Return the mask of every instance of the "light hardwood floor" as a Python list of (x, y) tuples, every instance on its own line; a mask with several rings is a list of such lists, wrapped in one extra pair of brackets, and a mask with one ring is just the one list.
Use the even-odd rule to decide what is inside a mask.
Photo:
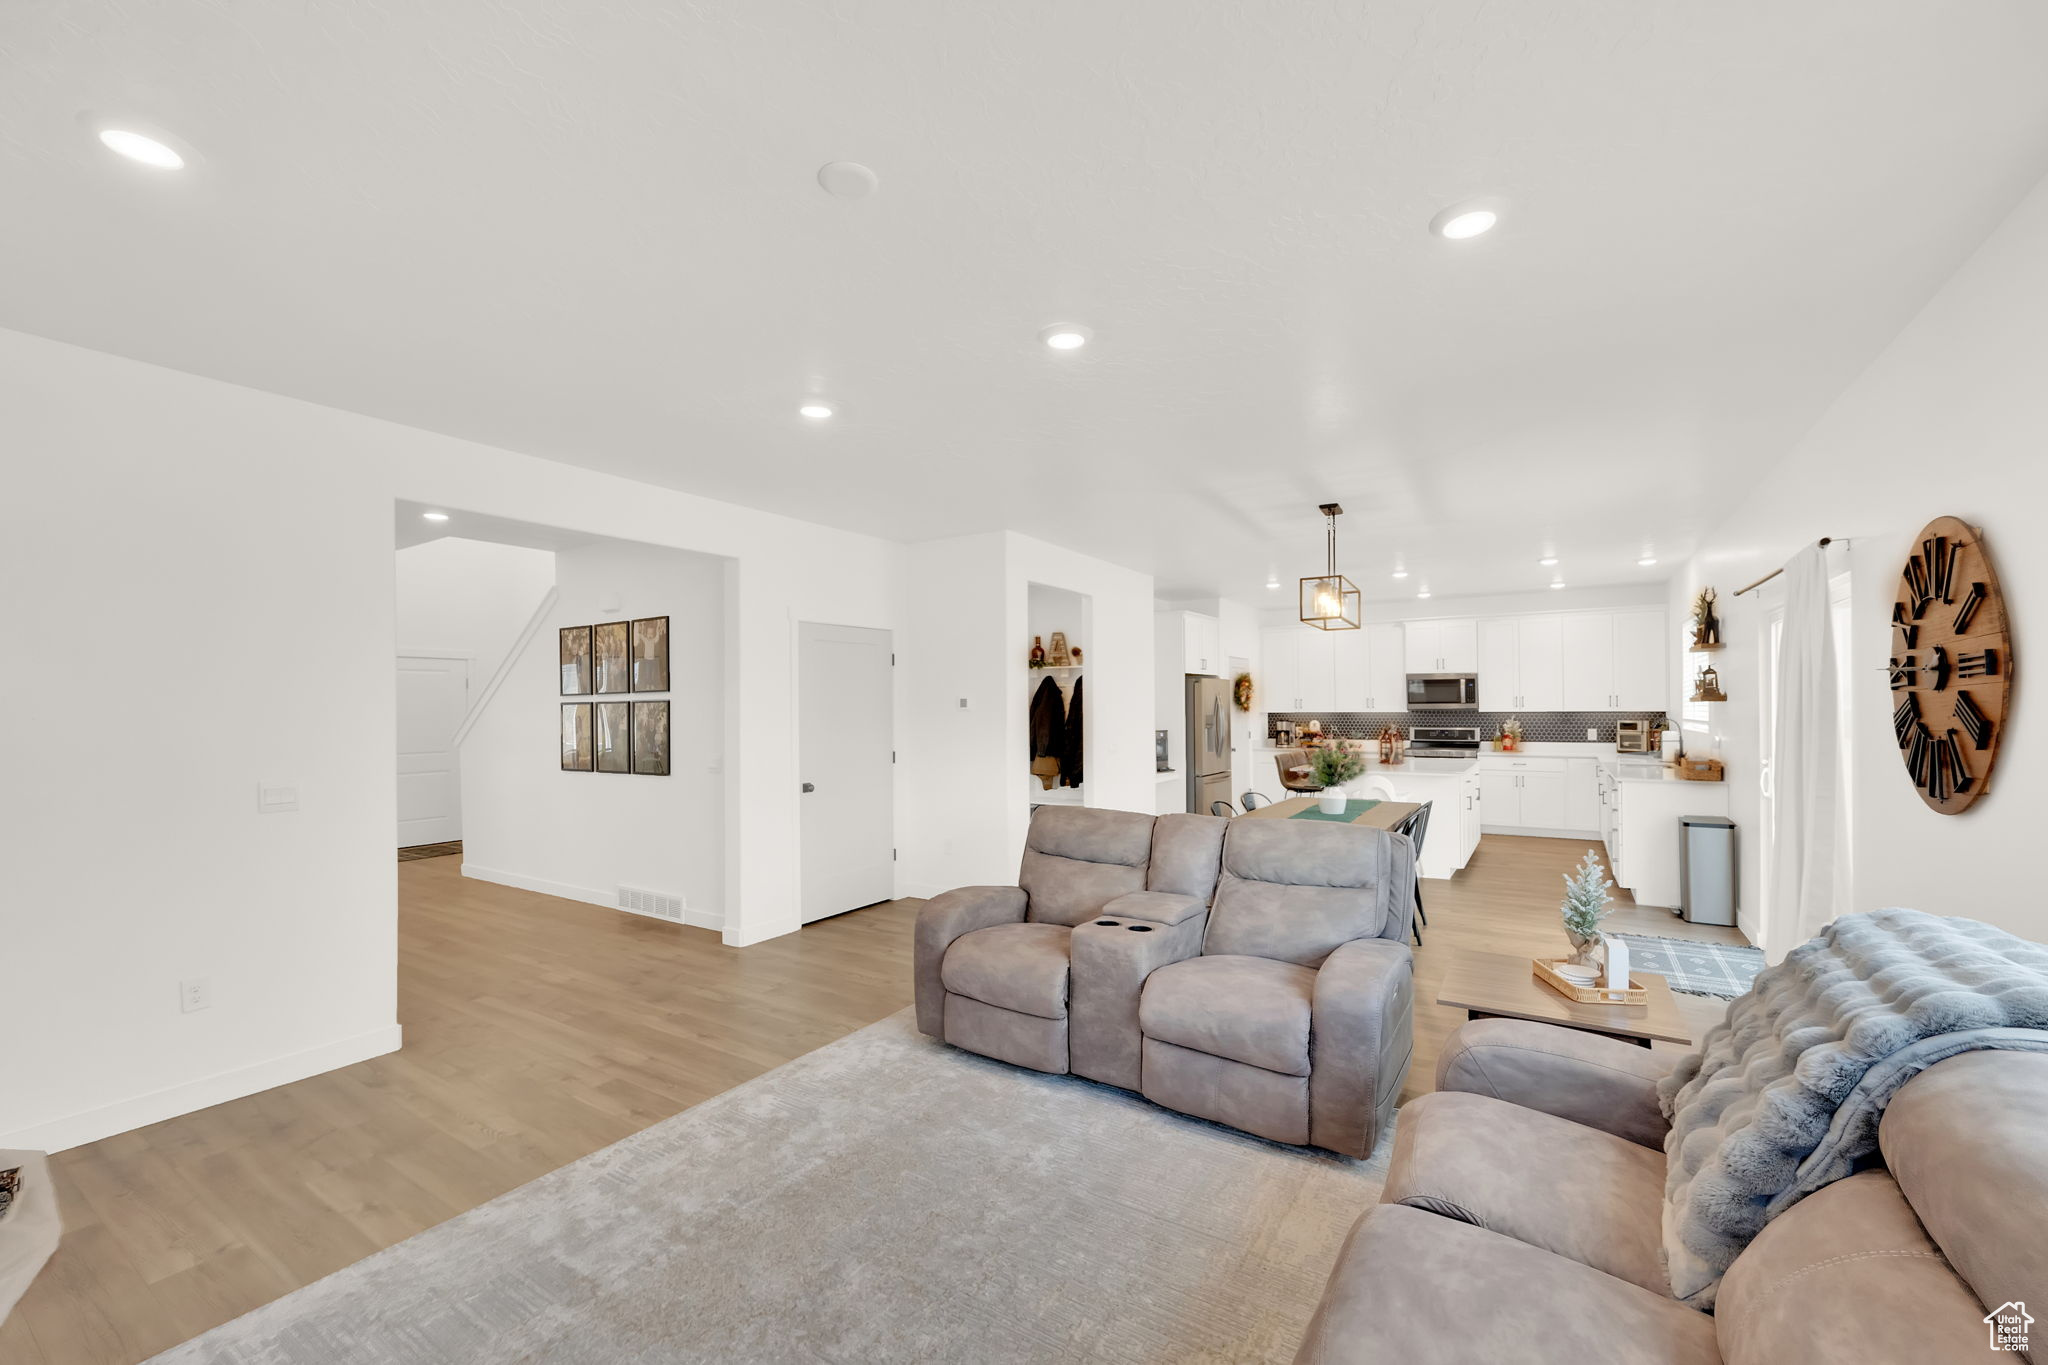
[[(0, 1331), (0, 1360), (10, 1365), (128, 1365), (896, 1011), (910, 1002), (910, 944), (916, 901), (865, 909), (744, 950), (726, 949), (715, 934), (460, 878), (456, 857), (400, 865), (400, 1052), (62, 1153), (52, 1161), (67, 1227), (62, 1248)], [(1432, 1003), (1445, 949), (1460, 946), (1529, 953), (1559, 946), (1560, 877), (1583, 853), (1585, 842), (1489, 836), (1457, 880), (1423, 883), (1431, 922), (1417, 960), (1417, 1052), (1406, 1094), (1427, 1090), (1443, 1038), (1462, 1016)], [(1613, 923), (1627, 931), (1741, 942), (1734, 930), (1691, 928), (1663, 911), (1625, 908)], [(1697, 1031), (1719, 1015), (1719, 1001), (1679, 997)]]

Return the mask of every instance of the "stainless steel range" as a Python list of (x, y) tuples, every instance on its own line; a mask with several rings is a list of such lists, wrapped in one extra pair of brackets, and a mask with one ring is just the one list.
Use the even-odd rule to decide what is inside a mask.
[(1476, 758), (1481, 748), (1478, 727), (1442, 727), (1417, 725), (1412, 727), (1407, 753), (1417, 757), (1465, 757)]

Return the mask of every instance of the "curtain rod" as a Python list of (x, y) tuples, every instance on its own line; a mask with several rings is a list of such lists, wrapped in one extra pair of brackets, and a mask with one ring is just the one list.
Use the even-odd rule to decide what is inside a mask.
[[(1733, 596), (1740, 596), (1748, 593), (1760, 587), (1769, 581), (1781, 575), (1785, 571), (1782, 567), (1767, 574), (1735, 592)], [(1832, 538), (1822, 537), (1817, 542), (1819, 547), (1824, 549), (1832, 543)]]

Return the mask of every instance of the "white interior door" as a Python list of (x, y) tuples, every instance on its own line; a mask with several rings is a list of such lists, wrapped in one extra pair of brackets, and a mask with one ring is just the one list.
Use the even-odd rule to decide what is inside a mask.
[(455, 841), (461, 838), (459, 759), (452, 742), (468, 708), (468, 659), (447, 657), (401, 656), (397, 657), (397, 847)]
[(894, 897), (893, 783), (893, 676), (890, 633), (884, 630), (800, 623), (798, 733), (802, 811), (800, 827), (801, 919), (805, 923)]

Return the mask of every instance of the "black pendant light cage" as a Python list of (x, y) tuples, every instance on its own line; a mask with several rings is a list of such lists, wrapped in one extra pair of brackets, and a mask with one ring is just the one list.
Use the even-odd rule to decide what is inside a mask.
[(1303, 623), (1327, 631), (1360, 629), (1362, 618), (1359, 593), (1355, 586), (1337, 570), (1336, 537), (1336, 518), (1344, 512), (1339, 504), (1321, 504), (1318, 509), (1327, 519), (1326, 542), (1326, 573), (1320, 576), (1299, 579), (1300, 619)]

